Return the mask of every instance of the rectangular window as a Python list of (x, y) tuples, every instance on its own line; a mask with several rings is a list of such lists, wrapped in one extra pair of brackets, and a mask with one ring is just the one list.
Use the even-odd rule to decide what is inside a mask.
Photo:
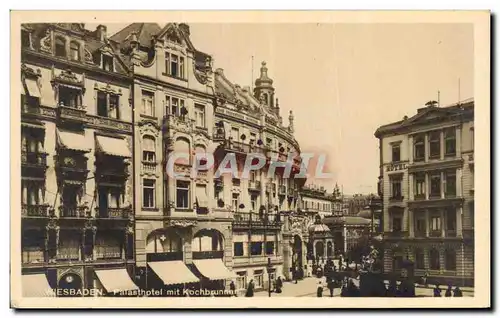
[(418, 232), (418, 234), (425, 234), (426, 232), (426, 224), (425, 219), (419, 218), (417, 218), (416, 221), (416, 232)]
[(239, 141), (239, 129), (235, 127), (232, 127), (231, 130), (231, 136), (234, 142), (235, 141)]
[(425, 259), (424, 252), (421, 248), (417, 248), (415, 252), (415, 265), (417, 269), (425, 269)]
[(148, 208), (154, 208), (155, 206), (155, 180), (149, 179), (144, 179), (143, 184), (143, 207)]
[(179, 103), (179, 99), (177, 98), (171, 98), (171, 111), (170, 113), (175, 116), (179, 116), (180, 114)]
[(251, 196), (251, 208), (253, 212), (256, 212), (257, 210), (257, 195), (253, 194)]
[(154, 93), (152, 92), (147, 91), (143, 90), (142, 93), (142, 110), (143, 114), (150, 116), (155, 116), (154, 107)]
[(108, 117), (107, 97), (107, 94), (103, 92), (98, 92), (97, 95), (97, 115), (100, 116), (104, 117)]
[(275, 247), (274, 242), (266, 242), (266, 255), (274, 255), (275, 253)]
[(445, 193), (447, 197), (451, 197), (456, 196), (456, 171), (454, 170), (449, 170), (445, 172), (445, 182), (446, 186), (445, 189)]
[(237, 212), (239, 209), (239, 194), (237, 193), (233, 193), (232, 196), (232, 205), (235, 212)]
[(239, 290), (246, 289), (247, 287), (246, 281), (247, 275), (246, 277), (246, 272), (237, 272), (236, 285), (236, 289)]
[(171, 56), (170, 73), (171, 71), (170, 75), (173, 77), (178, 77), (179, 72), (178, 71), (178, 56), (172, 54)]
[(394, 176), (390, 177), (391, 191), (391, 198), (396, 199), (401, 199), (402, 197), (402, 178), (399, 174), (398, 176)]
[(441, 195), (441, 177), (440, 173), (436, 173), (438, 174), (432, 174), (429, 176), (430, 182), (430, 196), (433, 197), (440, 197)]
[(251, 242), (251, 254), (252, 256), (261, 255), (263, 254), (263, 242)]
[(184, 57), (180, 57), (179, 62), (179, 77), (184, 79), (185, 77), (185, 68)]
[(423, 173), (417, 173), (414, 175), (415, 183), (415, 198), (424, 198), (425, 196), (425, 174)]
[(234, 242), (234, 256), (244, 256), (244, 249), (243, 242)]
[(103, 69), (106, 71), (112, 72), (114, 71), (114, 67), (113, 58), (112, 56), (104, 55), (102, 57)]
[(120, 119), (119, 106), (119, 96), (117, 95), (110, 94), (109, 97), (109, 111), (111, 115), (112, 118)]
[(423, 135), (419, 135), (414, 137), (414, 161), (420, 161), (424, 160), (425, 156), (425, 150), (424, 137)]
[(199, 127), (205, 128), (205, 109), (204, 105), (196, 104), (195, 105), (195, 110), (196, 126)]
[(166, 52), (165, 53), (165, 72), (166, 74), (170, 74), (170, 53)]
[(439, 130), (434, 132), (430, 132), (428, 136), (429, 140), (429, 157), (432, 158), (440, 158), (440, 134)]
[(81, 105), (80, 100), (81, 95), (81, 91), (77, 89), (74, 89), (63, 86), (59, 86), (58, 90), (59, 98), (59, 105), (65, 106), (67, 107), (76, 108), (80, 106)]
[(250, 135), (249, 143), (254, 144), (252, 145), (256, 145), (256, 139), (257, 141), (256, 134), (256, 133), (251, 132)]
[(448, 209), (450, 210), (446, 211), (446, 230), (449, 231), (455, 231), (456, 229), (456, 214), (454, 209)]
[(263, 276), (263, 272), (264, 271), (260, 270), (254, 272), (254, 279), (255, 287), (263, 287), (264, 283)]
[(395, 216), (392, 218), (393, 226), (392, 231), (395, 232), (401, 232), (402, 230), (402, 218), (399, 216)]
[(400, 144), (396, 144), (392, 145), (392, 160), (393, 162), (397, 162), (401, 160), (400, 155)]
[(456, 130), (453, 126), (452, 128), (446, 129), (444, 133), (445, 143), (445, 155), (448, 156), (452, 156), (456, 155)]
[(441, 218), (436, 216), (432, 217), (431, 218), (431, 230), (434, 231), (440, 231), (441, 229)]
[(185, 209), (189, 208), (190, 204), (189, 205), (190, 199), (189, 201), (190, 189), (190, 183), (187, 181), (177, 181), (176, 206), (181, 209)]

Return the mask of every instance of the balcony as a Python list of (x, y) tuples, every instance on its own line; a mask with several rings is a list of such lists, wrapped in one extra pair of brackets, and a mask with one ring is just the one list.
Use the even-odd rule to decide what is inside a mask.
[(142, 169), (144, 173), (156, 174), (156, 170), (157, 164), (156, 162), (144, 161), (142, 161)]
[(97, 207), (96, 210), (96, 214), (98, 218), (103, 219), (128, 219), (131, 213), (132, 212), (130, 207), (114, 208), (106, 207), (102, 207), (104, 208)]
[(445, 234), (446, 236), (447, 237), (452, 238), (457, 237), (457, 231), (455, 230), (446, 230)]
[(384, 233), (384, 237), (388, 239), (400, 239), (404, 238), (408, 236), (408, 232), (406, 231), (397, 231), (393, 230), (393, 231)]
[(442, 233), (441, 230), (431, 230), (429, 233), (429, 237), (442, 237)]
[(85, 124), (87, 120), (86, 116), (87, 112), (85, 106), (80, 105), (76, 107), (72, 107), (60, 104), (58, 107), (58, 115), (61, 120), (70, 121), (83, 124), (84, 122)]
[(183, 252), (181, 251), (176, 252), (153, 253), (148, 253), (146, 254), (146, 258), (147, 262), (162, 261), (184, 260), (183, 259)]
[(256, 213), (238, 212), (234, 212), (233, 228), (248, 228), (252, 227), (257, 228), (272, 228), (279, 229), (282, 223), (281, 218), (279, 214), (265, 214), (261, 217)]
[(77, 155), (73, 156), (61, 156), (57, 162), (57, 165), (60, 170), (64, 172), (71, 172), (84, 173), (88, 172), (87, 167), (87, 161), (86, 157)]
[(225, 151), (232, 152), (239, 154), (259, 153), (267, 156), (268, 152), (267, 148), (256, 145), (250, 145), (250, 144), (238, 141), (235, 141), (231, 139), (224, 139), (223, 142), (222, 147)]
[(49, 210), (49, 205), (29, 205), (23, 204), (22, 207), (22, 217), (40, 217), (44, 218), (49, 216), (48, 212)]
[(30, 152), (22, 151), (21, 162), (22, 166), (35, 168), (46, 169), (47, 167), (47, 160), (46, 162), (47, 153), (37, 152)]
[(193, 250), (192, 255), (193, 260), (206, 259), (222, 259), (224, 254), (224, 251), (194, 251)]
[(259, 181), (249, 181), (249, 190), (258, 191), (260, 191), (261, 187), (261, 182)]
[(188, 134), (190, 134), (194, 132), (195, 128), (195, 121), (185, 116), (179, 116), (170, 114), (163, 117), (163, 127), (167, 129), (167, 130), (171, 130), (182, 131)]
[(400, 195), (396, 196), (393, 196), (389, 198), (389, 202), (400, 202), (404, 200), (404, 196)]
[(424, 229), (423, 231), (415, 230), (414, 235), (417, 238), (425, 238), (426, 236), (426, 232)]
[(79, 206), (75, 207), (69, 206), (61, 206), (59, 207), (60, 217), (63, 218), (81, 218), (81, 219), (90, 217), (91, 216), (88, 207), (84, 206)]

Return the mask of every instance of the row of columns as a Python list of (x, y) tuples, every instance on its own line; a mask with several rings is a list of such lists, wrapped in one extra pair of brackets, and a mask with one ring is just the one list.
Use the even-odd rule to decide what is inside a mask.
[[(457, 126), (455, 129), (456, 131), (455, 135), (456, 147), (456, 157), (459, 158), (461, 157), (461, 127)], [(414, 135), (409, 135), (409, 145), (408, 150), (409, 158), (409, 163), (413, 165), (414, 159), (413, 153), (414, 149)], [(430, 149), (429, 142), (429, 137), (428, 133), (425, 133), (424, 140), (425, 153), (424, 162), (428, 162), (429, 160)], [(444, 160), (445, 154), (445, 147), (444, 132), (442, 129), (440, 132), (440, 160)]]
[[(421, 210), (408, 209), (408, 227), (409, 237), (415, 237), (415, 228), (416, 222), (415, 222), (418, 217), (415, 213), (421, 213)], [(456, 207), (455, 210), (456, 222), (455, 227), (457, 237), (462, 237), (462, 223), (463, 207)], [(454, 213), (451, 211), (445, 211), (445, 209), (439, 209), (439, 213), (441, 229), (441, 237), (446, 237), (446, 218), (448, 216), (444, 213)], [(426, 237), (429, 237), (430, 232), (431, 210), (426, 208), (425, 211)]]
[[(456, 196), (461, 196), (462, 192), (462, 169), (456, 169), (456, 174), (455, 176), (456, 180), (455, 185), (456, 183)], [(409, 200), (411, 201), (415, 199), (414, 191), (416, 184), (414, 173), (409, 173)], [(446, 198), (445, 180), (446, 176), (444, 171), (440, 171), (440, 198), (442, 199)], [(429, 179), (430, 172), (425, 172), (425, 182), (424, 187), (425, 199), (429, 201), (430, 189), (430, 177)]]

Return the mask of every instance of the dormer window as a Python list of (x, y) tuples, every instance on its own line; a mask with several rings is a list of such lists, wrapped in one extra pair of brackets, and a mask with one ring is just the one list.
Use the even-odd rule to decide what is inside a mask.
[(112, 72), (114, 71), (113, 58), (112, 56), (107, 55), (103, 55), (102, 58), (102, 65), (104, 70), (107, 71)]
[(166, 75), (178, 78), (185, 78), (185, 64), (184, 57), (180, 57), (177, 55), (166, 52), (165, 63), (166, 71)]
[(66, 57), (66, 42), (64, 38), (60, 36), (57, 36), (55, 42), (55, 55), (58, 57)]
[(70, 47), (71, 56), (71, 60), (78, 61), (80, 60), (80, 47), (79, 43), (75, 42), (71, 42)]

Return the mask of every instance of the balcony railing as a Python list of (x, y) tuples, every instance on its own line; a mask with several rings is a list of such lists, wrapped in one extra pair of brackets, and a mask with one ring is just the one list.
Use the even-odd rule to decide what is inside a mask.
[(414, 235), (415, 237), (422, 238), (426, 237), (426, 231), (421, 231), (415, 230)]
[(90, 217), (90, 212), (86, 206), (80, 206), (76, 207), (68, 206), (60, 206), (59, 209), (60, 213), (60, 217), (67, 218), (83, 218)]
[(71, 157), (73, 156), (70, 156), (60, 157), (57, 164), (60, 169), (67, 171), (82, 172), (86, 172), (87, 170), (87, 160), (85, 160), (85, 157), (79, 156)]
[(48, 211), (49, 205), (27, 205), (23, 204), (22, 207), (22, 216), (25, 217), (48, 217)]
[(101, 166), (97, 169), (99, 174), (104, 176), (117, 177), (128, 177), (129, 174), (125, 166), (121, 165), (116, 165), (118, 166)]
[(261, 188), (261, 182), (259, 181), (249, 181), (249, 189), (256, 190), (260, 190)]
[(446, 233), (446, 237), (457, 237), (457, 231), (455, 230), (446, 230), (445, 235)]
[(129, 207), (116, 208), (104, 207), (97, 207), (96, 209), (98, 217), (100, 218), (109, 219), (128, 219), (129, 215), (131, 212), (131, 208)]
[(392, 230), (394, 231), (384, 233), (384, 237), (385, 236), (388, 238), (402, 238), (407, 236), (407, 231), (396, 231)]
[(282, 224), (281, 218), (279, 214), (263, 214), (261, 217), (258, 213), (238, 212), (234, 212), (234, 219), (233, 224), (243, 226), (278, 226)]
[(192, 254), (192, 258), (196, 260), (199, 259), (222, 259), (224, 254), (224, 251), (193, 251)]
[(47, 167), (47, 160), (46, 162), (47, 153), (37, 152), (29, 152), (23, 151), (22, 154), (21, 158), (21, 162), (23, 165), (36, 167), (45, 168)]
[(162, 261), (164, 261), (183, 260), (183, 253), (182, 251), (179, 251), (175, 252), (169, 252), (159, 253), (161, 252), (155, 253), (148, 253), (146, 254), (146, 258), (147, 262)]
[(404, 200), (404, 196), (398, 195), (400, 196), (394, 196), (389, 198), (389, 201), (392, 202), (399, 202)]
[(156, 173), (156, 168), (157, 164), (156, 162), (144, 161), (142, 163), (142, 168), (144, 172), (149, 173)]
[(58, 112), (59, 116), (61, 119), (70, 120), (78, 122), (86, 122), (86, 112), (87, 114), (86, 107), (85, 107), (81, 105), (77, 107), (71, 107), (64, 105), (59, 104), (61, 105), (58, 105)]
[(225, 139), (224, 142), (223, 146), (225, 150), (244, 154), (253, 153), (258, 153), (266, 155), (268, 154), (268, 152), (267, 148), (256, 145), (251, 145), (248, 143), (240, 142), (242, 141), (229, 140)]
[(429, 237), (441, 237), (442, 235), (442, 234), (441, 230), (433, 230), (435, 231), (430, 231), (429, 233)]

